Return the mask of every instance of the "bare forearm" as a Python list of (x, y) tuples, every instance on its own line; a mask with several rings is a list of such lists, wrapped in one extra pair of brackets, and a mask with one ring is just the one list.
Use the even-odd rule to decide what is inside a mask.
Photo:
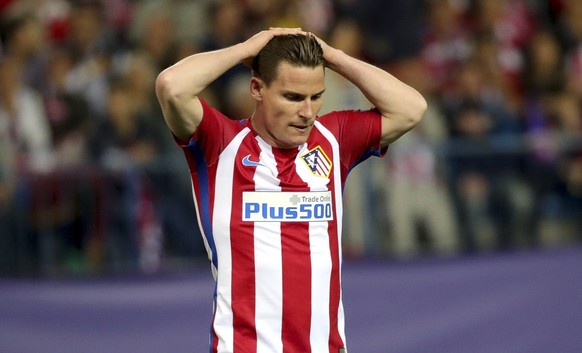
[(220, 50), (196, 54), (183, 59), (160, 73), (156, 81), (156, 93), (164, 114), (166, 122), (175, 135), (182, 139), (187, 139), (196, 131), (202, 119), (202, 107), (198, 99), (198, 95), (215, 80), (231, 68), (244, 60), (246, 55), (243, 47), (240, 44)]
[(368, 99), (380, 112), (387, 122), (383, 126), (383, 144), (390, 143), (417, 124), (420, 120), (426, 108), (426, 102), (422, 95), (414, 89), (387, 72), (377, 67), (352, 57), (335, 48), (327, 47), (326, 52), (327, 65), (331, 70), (335, 71), (356, 85)]
[(377, 67), (347, 55), (341, 51), (335, 50), (328, 60), (328, 67), (341, 75), (355, 84), (370, 101), (385, 117), (395, 113), (399, 114), (410, 115), (418, 114), (424, 99), (417, 91), (396, 78), (387, 72)]
[(198, 95), (214, 81), (231, 68), (245, 60), (247, 56), (242, 46), (239, 44), (224, 49), (196, 54), (183, 59), (165, 70), (160, 75), (159, 80), (165, 81), (165, 87), (172, 92), (168, 95), (177, 96), (184, 96), (191, 98)]

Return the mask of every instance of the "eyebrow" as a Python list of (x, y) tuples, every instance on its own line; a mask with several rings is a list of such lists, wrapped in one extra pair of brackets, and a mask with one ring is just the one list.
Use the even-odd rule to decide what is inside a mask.
[[(307, 95), (292, 91), (284, 91), (283, 90), (282, 95), (292, 95), (303, 98), (307, 96)], [(322, 90), (310, 96), (318, 96), (322, 95), (325, 91), (325, 89)]]

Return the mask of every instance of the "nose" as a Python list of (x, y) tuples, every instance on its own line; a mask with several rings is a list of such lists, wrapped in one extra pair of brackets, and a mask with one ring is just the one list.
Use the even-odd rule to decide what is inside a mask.
[(311, 119), (313, 116), (313, 104), (311, 100), (312, 99), (306, 99), (303, 103), (303, 104), (299, 113), (299, 116), (304, 119), (307, 120)]

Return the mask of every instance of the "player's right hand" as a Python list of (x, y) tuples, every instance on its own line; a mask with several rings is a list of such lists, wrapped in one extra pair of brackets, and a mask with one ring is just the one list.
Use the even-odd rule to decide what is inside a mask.
[(243, 64), (250, 67), (254, 58), (260, 51), (270, 40), (276, 36), (280, 35), (284, 35), (299, 34), (307, 35), (307, 33), (300, 28), (290, 28), (272, 27), (267, 30), (264, 30), (256, 34), (241, 44), (245, 46), (245, 48), (247, 55), (243, 60)]

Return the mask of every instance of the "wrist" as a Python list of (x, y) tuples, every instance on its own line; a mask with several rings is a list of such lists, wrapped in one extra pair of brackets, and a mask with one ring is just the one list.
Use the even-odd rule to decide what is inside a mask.
[(337, 66), (342, 55), (346, 55), (345, 54), (342, 50), (331, 47), (330, 47), (325, 50), (324, 55), (324, 59), (326, 63), (326, 67), (327, 67), (335, 71), (335, 69)]
[(247, 47), (244, 42), (233, 45), (229, 48), (235, 53), (236, 58), (237, 58), (239, 63), (245, 63), (250, 60), (252, 59), (253, 55), (249, 49)]

